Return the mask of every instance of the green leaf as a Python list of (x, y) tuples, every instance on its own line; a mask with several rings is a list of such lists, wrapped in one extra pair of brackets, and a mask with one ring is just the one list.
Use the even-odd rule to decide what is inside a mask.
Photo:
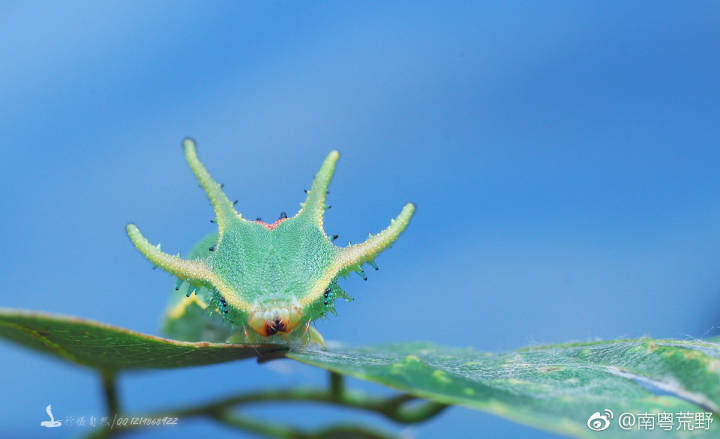
[[(639, 339), (543, 346), (496, 354), (480, 352), (469, 348), (449, 348), (427, 343), (394, 344), (375, 347), (356, 347), (332, 346), (325, 350), (312, 348), (291, 351), (286, 356), (304, 363), (380, 384), (431, 400), (485, 411), (531, 426), (579, 438), (676, 437), (720, 437), (720, 421), (717, 416), (720, 399), (720, 343), (704, 341)], [(678, 412), (698, 413), (715, 411), (708, 430), (684, 431), (677, 417)], [(653, 430), (638, 430), (639, 417), (646, 413), (673, 413), (673, 431), (665, 431), (659, 427), (656, 416)], [(607, 430), (600, 432), (591, 431), (587, 425), (588, 418), (597, 411), (603, 414), (606, 408), (612, 410), (614, 416)], [(617, 423), (619, 415), (626, 413), (634, 414), (636, 421), (633, 433), (620, 429)]]
[(234, 344), (176, 341), (153, 336), (85, 319), (35, 312), (0, 308), (0, 337), (39, 351), (57, 356), (78, 364), (107, 371), (146, 368), (174, 368), (218, 363), (266, 355), (272, 355), (287, 350), (283, 345), (242, 345)]
[[(717, 437), (720, 430), (720, 340), (671, 340), (645, 339), (539, 346), (503, 353), (486, 353), (467, 348), (449, 348), (427, 343), (394, 344), (376, 347), (348, 347), (331, 345), (327, 349), (311, 346), (289, 350), (283, 345), (247, 345), (183, 342), (156, 337), (88, 320), (42, 313), (0, 308), (0, 336), (25, 346), (69, 360), (75, 363), (107, 371), (146, 368), (172, 368), (216, 363), (252, 357), (271, 358), (284, 355), (295, 360), (342, 374), (379, 383), (419, 397), (445, 404), (460, 405), (493, 413), (528, 425), (580, 438), (673, 437), (707, 438)], [(714, 412), (709, 430), (680, 431), (677, 413), (695, 413)], [(614, 416), (608, 429), (602, 432), (589, 431), (587, 419), (596, 412), (603, 414), (605, 409), (612, 410)], [(619, 428), (618, 417), (624, 413), (634, 414), (636, 421), (632, 434)], [(672, 432), (661, 429), (657, 421), (657, 413), (673, 413)], [(655, 415), (654, 430), (638, 430), (638, 421), (645, 414)]]

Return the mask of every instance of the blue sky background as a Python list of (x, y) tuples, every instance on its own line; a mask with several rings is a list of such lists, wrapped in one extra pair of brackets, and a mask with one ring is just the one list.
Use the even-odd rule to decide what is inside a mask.
[[(377, 259), (382, 270), (342, 283), (356, 301), (338, 304), (339, 316), (317, 323), (326, 338), (359, 345), (419, 339), (498, 352), (531, 344), (622, 337), (701, 337), (719, 333), (720, 318), (720, 177), (718, 173), (720, 9), (717, 2), (395, 2), (389, 3), (201, 2), (7, 2), (0, 5), (0, 180), (2, 305), (83, 316), (155, 334), (173, 281), (138, 254), (123, 232), (130, 220), (165, 249), (186, 251), (211, 228), (212, 210), (183, 159), (179, 142), (188, 134), (198, 139), (200, 156), (245, 216), (273, 219), (283, 210), (293, 213), (326, 153), (336, 147), (342, 154), (331, 189), (326, 231), (355, 242), (384, 227), (407, 200), (418, 204), (417, 216), (396, 245)], [(58, 417), (102, 415), (102, 400), (93, 374), (4, 343), (0, 345), (0, 436), (35, 437), (49, 402)], [(320, 372), (285, 360), (260, 367), (250, 361), (185, 370), (138, 373), (122, 377), (122, 396), (128, 409), (139, 411), (182, 401), (199, 401), (244, 389), (325, 381)], [(557, 438), (480, 412), (456, 408), (410, 432), (421, 438), (465, 436)], [(398, 429), (374, 417), (318, 407), (266, 406), (250, 413), (309, 426), (351, 417)], [(159, 429), (136, 437), (236, 436), (208, 422), (193, 420), (179, 430)], [(57, 429), (43, 436), (63, 437), (83, 430)], [(383, 393), (381, 388), (357, 382), (360, 387)]]

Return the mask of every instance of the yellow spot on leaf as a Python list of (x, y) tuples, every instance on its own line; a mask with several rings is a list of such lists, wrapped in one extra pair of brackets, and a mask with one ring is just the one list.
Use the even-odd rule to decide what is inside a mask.
[(391, 367), (391, 372), (397, 374), (403, 373), (408, 367), (414, 364), (422, 364), (422, 360), (418, 357), (414, 355), (407, 355), (401, 362), (392, 364)]
[(444, 384), (448, 384), (452, 381), (447, 375), (444, 371), (438, 369), (433, 372), (432, 375), (437, 381), (439, 381)]

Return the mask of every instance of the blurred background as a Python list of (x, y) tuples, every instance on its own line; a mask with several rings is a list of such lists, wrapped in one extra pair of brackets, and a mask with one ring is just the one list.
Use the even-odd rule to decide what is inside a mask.
[[(125, 237), (124, 225), (131, 220), (168, 252), (185, 251), (212, 229), (213, 212), (183, 158), (180, 142), (187, 134), (197, 139), (200, 157), (246, 217), (274, 220), (281, 211), (295, 212), (324, 156), (335, 147), (342, 153), (330, 191), (326, 230), (354, 243), (383, 228), (408, 200), (418, 204), (417, 216), (395, 246), (376, 259), (382, 270), (341, 282), (356, 301), (337, 304), (339, 314), (316, 324), (327, 339), (359, 344), (422, 340), (499, 352), (532, 344), (644, 336), (684, 338), (717, 335), (720, 321), (720, 180), (718, 173), (720, 9), (718, 2), (501, 2), (335, 2), (46, 2), (4, 1), (0, 7), (0, 161), (1, 306), (77, 315), (155, 334), (173, 283), (169, 275), (150, 266)], [(36, 437), (48, 403), (57, 417), (102, 415), (104, 409), (95, 375), (3, 342), (0, 346), (0, 437)], [(246, 389), (325, 382), (323, 373), (285, 359), (260, 366), (251, 361), (182, 370), (127, 374), (120, 379), (124, 405), (133, 412), (204, 400)], [(558, 438), (475, 410), (455, 408), (419, 427), (404, 429), (372, 416), (318, 407), (271, 405), (247, 411), (259, 417), (313, 427), (337, 420), (363, 420), (420, 438), (463, 436)], [(195, 420), (134, 435), (139, 438), (237, 437), (236, 433), (208, 422)], [(42, 432), (45, 437), (62, 437), (87, 431), (79, 427)], [(352, 382), (371, 391), (388, 392), (374, 385)]]

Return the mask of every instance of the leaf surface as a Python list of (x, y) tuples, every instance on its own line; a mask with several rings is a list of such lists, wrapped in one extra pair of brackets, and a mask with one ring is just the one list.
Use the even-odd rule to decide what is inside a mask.
[[(428, 343), (395, 344), (371, 347), (330, 346), (327, 350), (310, 348), (288, 352), (287, 356), (301, 362), (376, 383), (431, 400), (490, 412), (520, 423), (580, 438), (675, 437), (707, 438), (720, 436), (720, 421), (716, 414), (708, 421), (709, 430), (704, 429), (705, 422), (697, 423), (696, 413), (718, 412), (720, 404), (720, 343), (708, 341), (637, 339), (533, 347), (504, 353), (487, 353), (468, 348), (450, 348)], [(614, 412), (609, 427), (601, 432), (592, 431), (587, 427), (588, 418), (596, 412), (606, 416), (605, 408)], [(632, 413), (636, 422), (629, 432), (617, 425), (622, 413)], [(661, 429), (658, 416), (662, 413), (672, 413), (672, 431)], [(693, 431), (686, 431), (685, 415), (677, 416), (690, 412)], [(645, 427), (639, 427), (641, 418)], [(652, 430), (649, 424), (654, 419)]]
[(175, 368), (218, 363), (247, 358), (276, 354), (288, 349), (281, 345), (246, 345), (198, 342), (186, 342), (171, 340), (141, 333), (95, 321), (60, 315), (0, 308), (0, 337), (33, 349), (65, 359), (78, 364), (107, 371), (148, 368)]
[[(334, 344), (325, 349), (314, 346), (288, 348), (282, 345), (247, 345), (178, 341), (153, 336), (85, 319), (35, 312), (0, 308), (0, 337), (36, 350), (82, 365), (106, 371), (152, 368), (174, 368), (210, 364), (255, 357), (262, 359), (283, 356), (314, 366), (387, 386), (428, 400), (486, 411), (527, 425), (575, 437), (586, 438), (602, 437), (607, 438), (645, 437), (650, 438), (720, 438), (720, 339), (702, 340), (637, 339), (538, 346), (502, 353), (488, 353), (469, 348), (451, 348), (423, 342), (364, 347), (350, 347)], [(606, 415), (605, 409), (612, 411), (609, 427), (600, 433), (588, 429), (588, 418), (595, 413)], [(628, 432), (619, 427), (622, 414), (630, 414), (635, 421)], [(665, 430), (660, 423), (660, 416), (671, 414), (670, 430)], [(710, 420), (698, 420), (699, 413), (712, 413)]]

